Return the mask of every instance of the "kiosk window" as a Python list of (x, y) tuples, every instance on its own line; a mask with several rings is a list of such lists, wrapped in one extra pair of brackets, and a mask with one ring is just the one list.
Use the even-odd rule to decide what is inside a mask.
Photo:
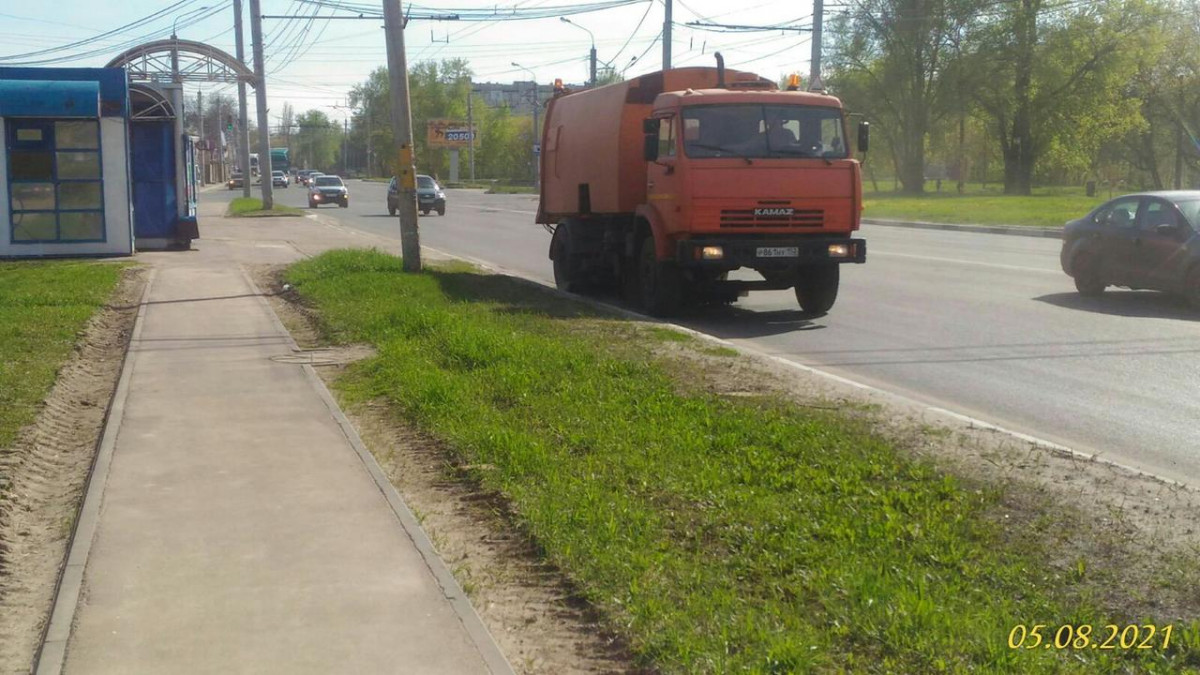
[(12, 229), (10, 237), (13, 243), (99, 241), (105, 240), (104, 213), (99, 126), (97, 120), (55, 120), (11, 119), (7, 122), (9, 153), (8, 184)]

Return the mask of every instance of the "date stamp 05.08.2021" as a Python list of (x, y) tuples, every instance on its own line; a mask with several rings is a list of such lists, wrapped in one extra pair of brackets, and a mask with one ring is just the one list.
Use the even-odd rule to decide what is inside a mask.
[(1053, 626), (1041, 624), (1028, 625), (1018, 624), (1009, 633), (1008, 646), (1013, 649), (1072, 649), (1131, 650), (1168, 649), (1173, 636), (1173, 624), (1160, 627), (1150, 624), (1109, 625), (1095, 626), (1086, 624)]

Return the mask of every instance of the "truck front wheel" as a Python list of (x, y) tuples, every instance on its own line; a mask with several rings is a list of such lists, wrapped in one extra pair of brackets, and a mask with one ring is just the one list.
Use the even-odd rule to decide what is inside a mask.
[(670, 261), (658, 261), (653, 236), (648, 236), (643, 241), (639, 252), (638, 281), (641, 305), (643, 309), (653, 316), (660, 317), (671, 316), (678, 311), (681, 301), (681, 281), (680, 274), (675, 264)]
[(795, 287), (795, 294), (798, 302), (805, 313), (816, 315), (822, 315), (828, 312), (835, 303), (837, 297), (840, 278), (840, 268), (838, 264), (816, 266), (802, 269), (799, 274)]
[(555, 284), (558, 289), (568, 292), (580, 292), (581, 288), (579, 267), (578, 262), (571, 254), (571, 231), (569, 222), (564, 222), (556, 226), (551, 244), (551, 254)]

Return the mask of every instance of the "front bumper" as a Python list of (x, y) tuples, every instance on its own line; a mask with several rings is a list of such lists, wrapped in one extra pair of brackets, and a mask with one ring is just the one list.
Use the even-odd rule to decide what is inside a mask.
[(332, 203), (337, 202), (341, 202), (348, 201), (349, 197), (347, 193), (329, 194), (322, 193), (312, 194), (311, 198), (315, 201)]
[[(683, 267), (718, 268), (729, 269), (744, 267), (761, 270), (781, 270), (823, 263), (866, 263), (866, 240), (843, 237), (817, 237), (800, 239), (783, 237), (755, 238), (706, 237), (690, 239), (678, 242), (676, 248), (676, 263)], [(762, 249), (795, 249), (796, 256), (768, 257), (758, 255)], [(702, 254), (704, 247), (720, 247), (723, 254), (721, 258), (705, 259)], [(830, 246), (843, 246), (847, 248), (846, 255), (842, 256), (831, 255)]]

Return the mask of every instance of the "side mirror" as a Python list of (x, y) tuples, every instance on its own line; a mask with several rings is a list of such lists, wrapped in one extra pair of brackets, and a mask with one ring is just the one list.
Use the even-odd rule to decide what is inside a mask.
[(643, 157), (646, 162), (654, 162), (658, 159), (659, 151), (657, 129), (654, 134), (647, 133), (644, 137)]
[(643, 134), (653, 134), (657, 135), (659, 131), (660, 121), (658, 118), (645, 118), (643, 121)]
[(863, 153), (867, 152), (869, 148), (870, 126), (869, 122), (864, 121), (859, 123), (858, 128), (858, 151)]

